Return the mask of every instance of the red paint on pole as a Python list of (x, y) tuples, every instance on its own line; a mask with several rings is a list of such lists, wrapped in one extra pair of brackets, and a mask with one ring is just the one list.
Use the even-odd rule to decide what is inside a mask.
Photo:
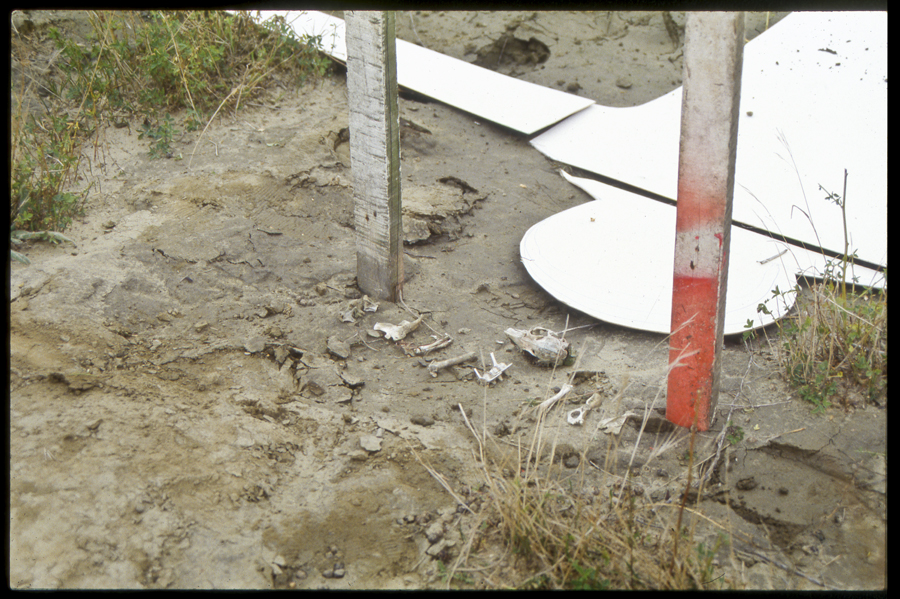
[(678, 398), (667, 403), (666, 417), (670, 421), (684, 427), (691, 427), (696, 416), (698, 424), (712, 421), (710, 402), (703, 400), (712, 394), (712, 380), (709, 374), (714, 366), (716, 341), (715, 306), (710, 300), (717, 297), (718, 278), (676, 277), (674, 279), (673, 296), (679, 298), (679, 314), (672, 316), (683, 322), (694, 316), (693, 320), (671, 336), (670, 344), (670, 364), (676, 361), (684, 354), (678, 375), (669, 377), (667, 398)]
[(684, 59), (684, 76), (672, 312), (668, 384), (666, 418), (681, 426), (708, 430), (715, 418), (723, 332), (736, 146), (743, 42), (743, 13), (689, 13), (686, 28)]

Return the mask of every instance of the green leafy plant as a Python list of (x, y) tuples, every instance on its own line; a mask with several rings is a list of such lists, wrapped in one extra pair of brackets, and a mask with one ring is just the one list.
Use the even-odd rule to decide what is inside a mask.
[(153, 125), (149, 120), (145, 120), (141, 128), (138, 139), (149, 138), (155, 141), (150, 146), (150, 158), (170, 157), (172, 153), (171, 145), (173, 137), (179, 132), (174, 127), (172, 116), (166, 114)]
[(742, 441), (744, 437), (744, 432), (741, 426), (735, 426), (731, 420), (727, 424), (726, 435), (726, 439), (732, 446), (736, 445)]
[(74, 217), (81, 213), (88, 189), (67, 192), (66, 187), (75, 181), (81, 159), (78, 148), (83, 136), (80, 123), (65, 114), (59, 115), (48, 112), (39, 116), (31, 115), (26, 119), (13, 122), (13, 143), (11, 144), (10, 219), (13, 231), (66, 230)]
[(611, 584), (609, 580), (603, 577), (601, 572), (596, 568), (575, 562), (570, 565), (577, 575), (572, 580), (570, 584), (572, 590), (609, 590)]
[(861, 400), (880, 404), (887, 400), (887, 274), (884, 272), (884, 290), (875, 289), (859, 293), (854, 290), (855, 279), (847, 279), (856, 258), (856, 251), (850, 251), (846, 219), (847, 183), (848, 174), (845, 169), (843, 194), (833, 193), (820, 185), (819, 189), (826, 194), (824, 199), (840, 208), (844, 227), (844, 254), (840, 257), (827, 260), (821, 283), (815, 283), (803, 290), (799, 286), (784, 292), (776, 286), (772, 296), (758, 307), (760, 314), (771, 314), (768, 305), (769, 301), (785, 301), (796, 299), (796, 310), (777, 323), (780, 335), (774, 347), (789, 383), (797, 390), (799, 397), (813, 406), (814, 413), (822, 413), (836, 402), (846, 407), (858, 402), (855, 397), (861, 395)]
[[(151, 158), (172, 157), (175, 136), (201, 130), (225, 107), (239, 108), (250, 100), (262, 96), (271, 81), (299, 86), (325, 74), (330, 61), (319, 52), (321, 37), (297, 37), (282, 17), (256, 23), (249, 12), (201, 11), (86, 11), (92, 29), (86, 40), (73, 39), (52, 26), (45, 33), (17, 34), (12, 38), (13, 54), (22, 58), (17, 64), (30, 64), (35, 41), (28, 35), (46, 35), (57, 50), (40, 80), (20, 69), (21, 77), (11, 80), (14, 100), (11, 112), (10, 159), (10, 231), (64, 231), (76, 216), (82, 214), (92, 185), (79, 185), (85, 144), (93, 144), (95, 155), (102, 139), (100, 131), (107, 125), (125, 126), (133, 119), (140, 121), (139, 138), (148, 140)], [(11, 258), (20, 261), (24, 254), (11, 248)], [(43, 111), (33, 110), (36, 102), (43, 103)]]

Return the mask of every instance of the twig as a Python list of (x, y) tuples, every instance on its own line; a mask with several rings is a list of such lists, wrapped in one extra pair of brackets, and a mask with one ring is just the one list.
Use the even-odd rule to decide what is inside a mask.
[(787, 572), (801, 577), (819, 586), (832, 590), (837, 590), (837, 588), (828, 585), (821, 581), (811, 577), (780, 563), (773, 560), (764, 555), (749, 549), (738, 548), (735, 552), (746, 554), (760, 559)]
[(409, 11), (409, 15), (413, 32), (420, 46), (427, 48), (427, 46), (423, 43), (418, 34), (416, 28), (412, 11)]
[(802, 428), (797, 429), (783, 433), (778, 434), (773, 436), (766, 439), (765, 443), (767, 443), (775, 439), (785, 435), (803, 431), (807, 428), (806, 427), (802, 427)]
[[(241, 93), (246, 85), (241, 84), (232, 89), (232, 90), (225, 99), (221, 102), (204, 128), (200, 136), (195, 144), (190, 157), (188, 165), (188, 169), (191, 169), (192, 160), (200, 141), (205, 134), (208, 128), (218, 113), (221, 109), (235, 93)], [(217, 152), (217, 145), (216, 150)]]
[(458, 504), (463, 506), (468, 511), (474, 515), (475, 513), (464, 501), (464, 500), (453, 491), (444, 477), (430, 466), (423, 461), (410, 443), (409, 447), (417, 460), (439, 483), (456, 500)]
[[(726, 423), (718, 437), (717, 443), (717, 447), (712, 464), (707, 469), (705, 473), (701, 477), (700, 481), (707, 481), (712, 476), (720, 457), (728, 429), (729, 428), (728, 424), (731, 420), (731, 416), (734, 408), (733, 404), (726, 419)], [(702, 464), (704, 462), (699, 462), (698, 466)]]

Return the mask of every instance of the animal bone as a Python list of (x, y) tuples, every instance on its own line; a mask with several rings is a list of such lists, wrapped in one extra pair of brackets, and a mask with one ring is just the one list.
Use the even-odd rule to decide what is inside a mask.
[(584, 406), (569, 411), (567, 415), (567, 420), (570, 425), (580, 425), (584, 423), (584, 417), (586, 413), (602, 401), (602, 396), (598, 393), (594, 393), (586, 402)]
[(449, 346), (453, 340), (450, 336), (445, 336), (429, 344), (417, 347), (412, 351), (416, 355), (422, 355), (434, 350), (443, 348)]
[(444, 368), (465, 362), (475, 357), (477, 353), (473, 351), (461, 356), (440, 361), (432, 362), (428, 365), (428, 369), (429, 373), (432, 377), (436, 377), (438, 371)]
[[(569, 357), (569, 342), (559, 337), (557, 333), (542, 327), (535, 327), (528, 331), (510, 328), (504, 332), (516, 346), (535, 357), (539, 362), (554, 365), (559, 365)], [(544, 335), (538, 336), (535, 331), (545, 331)]]
[(574, 387), (568, 384), (563, 384), (559, 392), (555, 395), (547, 399), (537, 406), (542, 415), (558, 401), (571, 391)]
[(509, 368), (512, 364), (498, 363), (493, 353), (490, 354), (493, 365), (491, 369), (483, 375), (480, 374), (477, 369), (473, 369), (479, 380), (484, 384), (488, 384), (501, 376), (505, 370)]
[(402, 340), (407, 334), (416, 329), (423, 319), (425, 315), (420, 315), (415, 321), (411, 322), (404, 320), (399, 325), (395, 325), (388, 323), (377, 323), (373, 326), (373, 330), (385, 333), (385, 338), (395, 341)]

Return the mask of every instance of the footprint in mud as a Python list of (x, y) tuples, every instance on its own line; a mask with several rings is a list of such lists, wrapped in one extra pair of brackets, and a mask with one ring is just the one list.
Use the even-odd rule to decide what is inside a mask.
[[(411, 150), (418, 155), (429, 155), (437, 143), (431, 138), (432, 132), (426, 128), (407, 119), (400, 117), (400, 134), (401, 146), (404, 151)], [(336, 133), (330, 132), (327, 138), (332, 145), (335, 152), (340, 156), (342, 151), (345, 164), (350, 164), (349, 155), (350, 127), (344, 127)]]
[(495, 70), (504, 65), (537, 65), (546, 62), (550, 55), (550, 50), (548, 46), (533, 36), (527, 40), (514, 37), (514, 30), (506, 30), (498, 39), (476, 51), (477, 58), (474, 62), (475, 65)]

